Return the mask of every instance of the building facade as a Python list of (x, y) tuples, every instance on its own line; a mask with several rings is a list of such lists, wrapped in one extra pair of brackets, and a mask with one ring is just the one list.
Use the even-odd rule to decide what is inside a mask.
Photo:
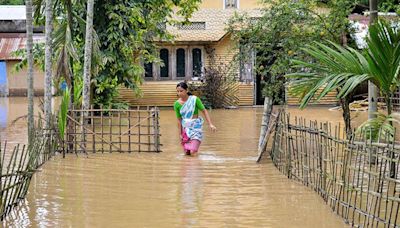
[[(21, 56), (14, 56), (14, 52), (21, 49), (25, 49), (26, 41), (25, 6), (0, 6), (0, 96), (26, 96), (27, 92), (27, 69), (23, 69), (19, 71), (15, 71), (15, 65), (21, 61)], [(35, 95), (43, 95), (44, 89), (44, 72), (35, 66), (34, 71), (34, 89)], [(44, 42), (43, 28), (39, 27), (34, 27), (33, 43)]]
[[(162, 65), (155, 63), (145, 64), (144, 84), (140, 87), (144, 95), (138, 99), (130, 89), (120, 88), (120, 95), (121, 99), (133, 105), (148, 105), (171, 106), (176, 99), (175, 85), (180, 81), (196, 81), (201, 80), (204, 70), (212, 64), (223, 64), (227, 65), (231, 63), (235, 54), (237, 51), (229, 33), (226, 31), (227, 23), (232, 16), (237, 12), (245, 12), (252, 17), (258, 17), (262, 14), (259, 9), (260, 6), (257, 0), (203, 0), (198, 11), (194, 13), (190, 19), (190, 23), (186, 25), (173, 26), (167, 25), (166, 29), (175, 36), (174, 42), (158, 42), (159, 50), (159, 56), (163, 63)], [(238, 69), (246, 69), (242, 71), (238, 71), (237, 80), (237, 89), (238, 105), (253, 105), (255, 100), (253, 76), (252, 66), (255, 64), (244, 63), (242, 67), (238, 66)]]

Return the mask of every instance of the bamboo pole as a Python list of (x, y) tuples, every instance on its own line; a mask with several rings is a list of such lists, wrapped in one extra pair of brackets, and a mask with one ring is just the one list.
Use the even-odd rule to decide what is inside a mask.
[(130, 154), (132, 150), (131, 147), (131, 113), (132, 112), (128, 111), (128, 150)]
[(137, 111), (138, 117), (138, 144), (139, 142), (138, 147), (138, 151), (141, 152), (141, 118), (139, 110), (140, 108), (138, 105), (137, 107), (138, 113)]
[(259, 152), (262, 148), (261, 149), (263, 142), (263, 141), (267, 132), (268, 127), (272, 110), (272, 99), (269, 97), (265, 97), (264, 102), (263, 116), (261, 126), (259, 139), (258, 148)]
[(151, 125), (150, 121), (151, 113), (149, 106), (147, 106), (147, 108), (148, 114), (147, 112), (148, 117), (146, 118), (147, 120), (147, 126), (148, 124), (147, 128), (148, 140), (147, 138), (149, 145), (148, 143), (148, 147), (147, 151), (151, 151), (150, 145), (151, 141), (151, 135), (150, 137), (151, 132), (150, 131)]
[[(105, 137), (104, 136), (104, 121), (102, 107), (101, 105), (100, 110), (100, 114), (101, 122), (100, 120), (101, 124), (100, 124), (101, 126), (101, 138)], [(101, 141), (101, 150), (103, 154), (104, 152), (104, 143), (105, 142)]]
[(96, 141), (95, 134), (96, 130), (95, 126), (95, 122), (94, 115), (95, 117), (95, 112), (93, 108), (93, 105), (91, 105), (91, 111), (89, 112), (90, 114), (90, 119), (92, 127), (92, 134), (91, 132), (92, 138), (92, 153), (96, 153)]

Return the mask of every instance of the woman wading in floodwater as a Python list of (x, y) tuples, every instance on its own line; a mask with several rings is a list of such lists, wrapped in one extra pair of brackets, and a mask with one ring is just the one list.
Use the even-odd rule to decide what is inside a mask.
[(187, 91), (189, 86), (184, 82), (180, 82), (176, 88), (179, 99), (174, 103), (174, 109), (176, 113), (178, 120), (178, 128), (182, 146), (186, 155), (192, 155), (198, 152), (203, 136), (202, 127), (204, 119), (198, 116), (199, 109), (203, 113), (210, 128), (213, 132), (216, 131), (216, 127), (212, 123), (209, 115), (207, 111), (199, 98), (193, 95)]

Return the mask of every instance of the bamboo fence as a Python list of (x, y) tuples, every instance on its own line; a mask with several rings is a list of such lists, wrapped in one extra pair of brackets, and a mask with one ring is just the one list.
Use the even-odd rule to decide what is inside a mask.
[(274, 164), (279, 170), (290, 178), (300, 182), (317, 192), (331, 208), (349, 224), (356, 227), (399, 227), (400, 187), (399, 171), (400, 145), (390, 141), (388, 136), (377, 142), (372, 141), (355, 134), (349, 140), (345, 140), (345, 133), (341, 126), (333, 126), (327, 123), (322, 124), (315, 121), (309, 121), (299, 118), (290, 119), (289, 115), (283, 112), (279, 116), (275, 129), (275, 133), (271, 153), (271, 157)]
[(45, 130), (40, 126), (36, 128), (31, 145), (27, 146), (20, 144), (15, 145), (11, 150), (7, 142), (0, 144), (0, 169), (1, 173), (0, 184), (0, 219), (3, 220), (8, 213), (24, 199), (27, 193), (32, 176), (37, 169), (53, 156), (56, 149), (58, 137), (56, 137), (53, 130)]
[(68, 116), (68, 121), (72, 124), (67, 128), (66, 137), (64, 144), (64, 151), (69, 152), (82, 153), (111, 152), (161, 152), (159, 117), (159, 109), (155, 107), (138, 107), (126, 110), (122, 109), (94, 109), (93, 107), (89, 110), (70, 110)]

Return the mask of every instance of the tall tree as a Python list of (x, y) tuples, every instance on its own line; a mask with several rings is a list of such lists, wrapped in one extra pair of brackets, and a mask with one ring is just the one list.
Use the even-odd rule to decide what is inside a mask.
[(28, 112), (28, 145), (31, 145), (34, 126), (34, 102), (33, 95), (34, 97), (33, 74), (33, 37), (33, 25), (32, 4), (32, 0), (26, 0), (26, 37), (27, 41), (26, 46), (27, 59), (28, 67), (27, 82)]
[(195, 11), (200, 0), (151, 0), (147, 1), (127, 0), (116, 0), (111, 2), (104, 0), (97, 0), (94, 15), (94, 29), (97, 33), (100, 41), (100, 49), (105, 58), (97, 74), (93, 71), (93, 85), (95, 94), (93, 101), (96, 105), (102, 104), (107, 107), (117, 105), (115, 99), (118, 95), (118, 87), (123, 86), (135, 90), (140, 85), (144, 71), (143, 67), (140, 63), (145, 63), (159, 61), (155, 40), (160, 40), (167, 41), (173, 38), (165, 28), (166, 24), (175, 24), (180, 23), (191, 16), (191, 14)]
[(46, 0), (45, 11), (45, 67), (45, 84), (44, 90), (45, 94), (44, 101), (45, 126), (46, 130), (50, 128), (51, 114), (51, 106), (52, 92), (51, 94), (52, 88), (52, 33), (52, 15), (53, 13), (52, 0)]
[(84, 110), (85, 110), (89, 109), (90, 105), (90, 96), (91, 74), (91, 69), (92, 61), (91, 63), (92, 49), (93, 37), (92, 33), (93, 29), (93, 14), (94, 0), (88, 0), (87, 5), (86, 31), (85, 40), (84, 66), (83, 85), (83, 99), (82, 106)]

